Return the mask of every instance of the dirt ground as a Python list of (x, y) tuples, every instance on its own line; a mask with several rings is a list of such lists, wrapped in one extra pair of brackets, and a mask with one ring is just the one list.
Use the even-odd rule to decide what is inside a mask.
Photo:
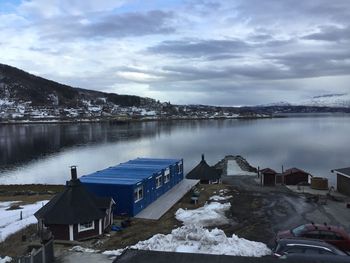
[(30, 203), (34, 203), (38, 201), (47, 200), (51, 199), (56, 193), (63, 191), (65, 185), (54, 185), (32, 184), (26, 185), (0, 185), (0, 202), (7, 201), (21, 201), (19, 205), (29, 204)]
[(350, 214), (350, 210), (346, 210), (344, 204), (344, 209), (340, 211), (331, 213), (329, 209), (340, 204), (329, 201), (327, 205), (321, 205), (317, 203), (307, 202), (305, 194), (298, 194), (281, 185), (273, 187), (261, 187), (252, 176), (234, 176), (224, 178), (223, 182), (230, 185), (231, 189), (237, 193), (231, 200), (231, 216), (237, 223), (224, 231), (229, 235), (233, 233), (247, 239), (263, 242), (272, 248), (275, 243), (275, 236), (278, 231), (290, 229), (299, 225), (312, 222), (324, 224), (325, 223), (343, 226), (346, 230), (350, 230), (348, 225), (342, 224), (344, 221), (344, 213)]

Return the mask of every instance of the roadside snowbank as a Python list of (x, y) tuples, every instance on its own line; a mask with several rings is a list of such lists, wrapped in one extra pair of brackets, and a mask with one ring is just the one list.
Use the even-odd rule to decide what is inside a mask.
[(253, 172), (243, 171), (239, 166), (236, 161), (237, 160), (228, 160), (227, 163), (227, 176), (236, 176), (245, 175), (256, 176), (257, 174)]
[[(232, 235), (232, 237), (227, 237), (223, 231), (216, 228), (212, 230), (205, 229), (201, 226), (190, 225), (186, 225), (179, 228), (175, 229), (169, 235), (159, 234), (155, 235), (147, 240), (138, 242), (137, 244), (129, 247), (133, 249), (149, 250), (175, 252), (198, 253), (210, 254), (229, 255), (242, 256), (259, 257), (270, 254), (271, 252), (265, 244), (259, 242), (251, 241)], [(116, 250), (112, 251), (105, 251), (103, 254), (116, 256), (121, 254), (124, 250)]]
[(230, 203), (226, 203), (222, 204), (217, 202), (213, 202), (209, 204), (206, 204), (202, 207), (192, 210), (185, 210), (181, 208), (176, 211), (175, 215), (176, 219), (183, 222), (185, 225), (189, 224), (193, 224), (203, 226), (214, 226), (223, 225), (229, 223), (229, 219), (225, 216), (225, 212), (230, 209), (231, 205)]
[[(4, 241), (7, 237), (14, 233), (15, 233), (31, 224), (37, 223), (37, 219), (35, 218), (33, 214), (44, 205), (49, 201), (46, 200), (44, 201), (40, 201), (36, 203), (27, 205), (21, 205), (21, 209), (11, 210), (6, 210), (13, 204), (18, 202), (0, 202), (0, 242)], [(21, 213), (22, 211), (22, 220), (20, 220)]]
[(0, 263), (5, 263), (13, 261), (12, 260), (12, 258), (7, 256), (6, 256), (3, 258), (0, 257)]

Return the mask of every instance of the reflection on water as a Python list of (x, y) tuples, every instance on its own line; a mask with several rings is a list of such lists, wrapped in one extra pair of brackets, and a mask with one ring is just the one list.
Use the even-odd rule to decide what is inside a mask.
[(331, 169), (350, 166), (348, 158), (350, 154), (350, 122), (348, 117), (328, 117), (316, 118), (309, 117), (303, 118), (268, 119), (260, 120), (220, 120), (157, 122), (134, 123), (122, 125), (113, 125), (96, 123), (86, 124), (9, 125), (0, 127), (0, 183), (64, 183), (69, 176), (69, 166), (73, 164), (78, 165), (78, 171), (80, 175), (88, 173), (138, 157), (169, 157), (184, 158), (185, 166), (185, 171), (189, 171), (197, 162), (200, 158), (201, 153), (205, 153), (209, 163), (214, 164), (228, 154), (239, 154), (243, 156), (254, 166), (270, 167), (280, 171), (282, 164), (286, 168), (295, 166), (306, 170), (315, 175), (328, 177), (333, 181), (334, 174), (329, 173)]

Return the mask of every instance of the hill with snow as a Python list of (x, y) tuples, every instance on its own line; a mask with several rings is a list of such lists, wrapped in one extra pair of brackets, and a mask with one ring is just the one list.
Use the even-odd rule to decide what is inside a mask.
[(301, 105), (309, 106), (326, 107), (339, 107), (350, 108), (350, 93), (344, 93), (340, 94), (329, 94), (318, 96), (313, 97), (310, 99), (301, 102)]

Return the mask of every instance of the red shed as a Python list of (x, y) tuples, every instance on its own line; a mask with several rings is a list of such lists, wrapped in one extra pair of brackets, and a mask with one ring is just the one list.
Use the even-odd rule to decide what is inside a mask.
[(262, 185), (267, 186), (275, 186), (276, 182), (276, 176), (277, 172), (270, 168), (265, 168), (260, 171), (261, 175), (261, 179)]
[(282, 172), (283, 179), (283, 183), (286, 185), (296, 185), (300, 183), (308, 183), (309, 173), (297, 168), (293, 168), (286, 170), (283, 174)]

